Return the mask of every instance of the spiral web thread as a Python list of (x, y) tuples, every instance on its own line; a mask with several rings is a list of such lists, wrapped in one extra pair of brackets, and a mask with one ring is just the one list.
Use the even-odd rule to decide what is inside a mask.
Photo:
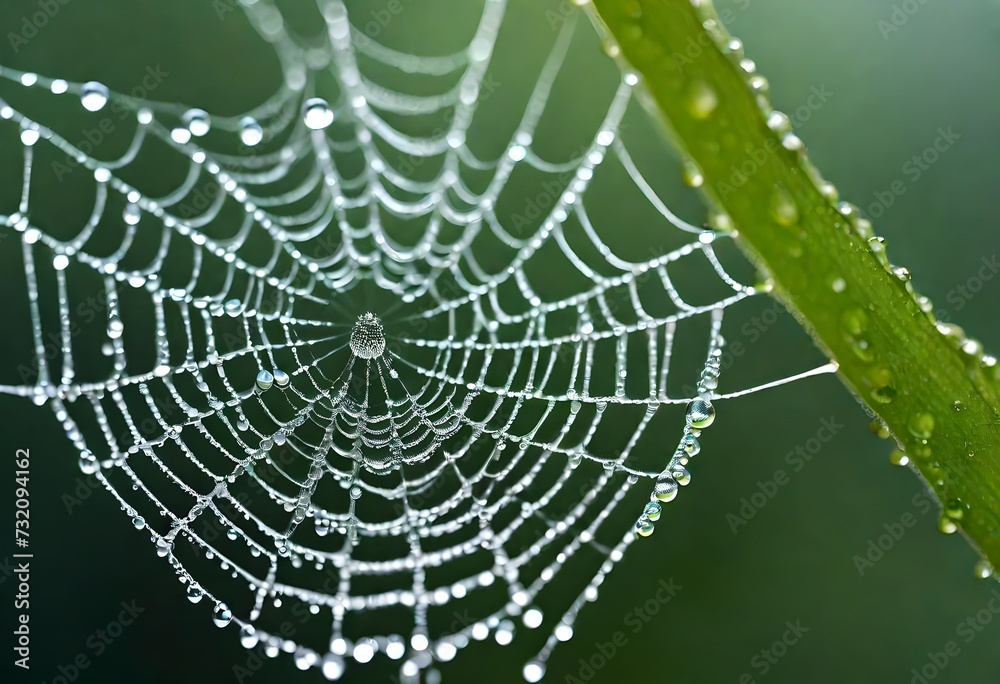
[[(568, 20), (557, 35), (508, 147), (498, 158), (479, 158), (465, 142), (506, 8), (502, 0), (488, 0), (466, 50), (445, 57), (413, 57), (360, 37), (339, 0), (321, 1), (327, 41), (307, 46), (288, 29), (275, 5), (245, 1), (243, 9), (262, 37), (275, 48), (287, 77), (280, 92), (244, 117), (213, 117), (185, 107), (127, 99), (96, 84), (69, 83), (9, 69), (0, 72), (15, 87), (77, 96), (91, 112), (121, 101), (136, 121), (132, 143), (119, 159), (98, 160), (8, 103), (0, 115), (17, 126), (23, 151), (24, 184), (18, 212), (0, 217), (5, 232), (17, 235), (28, 295), (35, 363), (34, 381), (0, 386), (0, 391), (50, 405), (80, 453), (80, 467), (100, 481), (173, 567), (192, 601), (213, 603), (216, 625), (238, 624), (244, 646), (294, 653), (299, 668), (319, 667), (328, 679), (340, 679), (349, 660), (397, 659), (402, 681), (415, 681), (477, 640), (510, 644), (517, 634), (542, 634), (522, 674), (537, 682), (555, 645), (572, 637), (574, 620), (634, 539), (649, 535), (665, 504), (691, 479), (685, 466), (700, 450), (697, 437), (715, 418), (711, 402), (832, 369), (828, 366), (726, 396), (717, 392), (726, 308), (761, 291), (731, 278), (715, 250), (729, 236), (688, 224), (673, 213), (641, 174), (618, 132), (638, 79), (624, 73), (601, 125), (585, 148), (566, 162), (546, 161), (531, 144), (578, 23)], [(680, 246), (639, 262), (618, 257), (604, 239), (585, 206), (589, 182), (613, 156), (658, 215), (658, 223), (691, 236)], [(75, 236), (62, 237), (31, 221), (33, 159), (45, 145), (67, 154), (93, 174), (94, 211)], [(565, 181), (536, 228), (512, 230), (497, 201), (519, 164)], [(670, 397), (666, 391), (675, 336), (686, 320), (707, 319), (702, 369), (693, 396)], [(186, 178), (173, 192), (156, 197), (121, 179), (151, 141), (158, 141), (189, 168)], [(629, 459), (662, 406), (687, 406), (678, 448), (650, 468)], [(72, 292), (100, 282), (103, 363), (87, 357), (75, 323)], [(420, 76), (455, 76), (443, 93), (414, 96), (390, 90), (361, 73), (362, 60)], [(726, 292), (706, 304), (690, 304), (671, 280), (674, 267), (696, 258), (708, 263)], [(544, 298), (532, 283), (531, 266), (554, 252), (587, 283), (570, 295)], [(330, 629), (310, 643), (268, 634), (268, 619), (291, 605), (301, 606)], [(450, 111), (447, 130), (423, 137), (403, 133), (389, 121)], [(650, 502), (622, 530), (613, 514), (635, 486)], [(207, 178), (223, 189), (197, 216), (180, 209)], [(369, 313), (343, 303), (363, 285), (394, 305)], [(395, 167), (386, 147), (405, 160), (435, 160), (437, 172), (425, 181)], [(213, 151), (207, 142), (234, 138), (264, 151), (250, 155)], [(474, 247), (486, 239), (506, 263), (491, 271), (481, 264)], [(594, 447), (608, 431), (631, 434), (616, 454)], [(120, 229), (115, 249), (90, 249), (109, 223)], [(215, 591), (210, 580), (225, 573), (238, 580), (243, 592)], [(455, 604), (473, 605), (474, 620), (451, 621)], [(382, 222), (401, 222), (411, 238), (402, 243)], [(489, 178), (479, 192), (463, 179), (474, 172)], [(266, 244), (267, 259), (251, 259), (249, 243)], [(151, 252), (140, 265), (131, 256), (142, 244)], [(321, 74), (331, 97), (316, 101)], [(53, 334), (60, 342), (54, 355), (45, 344)], [(358, 616), (378, 615), (377, 630)]]

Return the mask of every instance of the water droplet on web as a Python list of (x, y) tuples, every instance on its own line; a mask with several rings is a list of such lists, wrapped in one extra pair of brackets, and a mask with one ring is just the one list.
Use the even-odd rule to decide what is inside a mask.
[(187, 598), (192, 603), (197, 603), (201, 601), (204, 596), (204, 592), (200, 586), (196, 584), (189, 584), (187, 591)]
[(700, 452), (701, 448), (697, 438), (692, 435), (688, 434), (682, 438), (681, 447), (686, 454), (690, 456), (697, 456)]
[(653, 495), (658, 501), (666, 503), (672, 501), (676, 496), (678, 488), (678, 484), (670, 474), (666, 473), (661, 473), (658, 477), (654, 487)]
[(333, 123), (335, 114), (325, 99), (319, 98), (311, 98), (304, 103), (303, 110), (303, 119), (307, 128), (314, 130), (318, 130), (325, 129)]
[(276, 386), (280, 388), (286, 388), (290, 383), (290, 379), (289, 375), (285, 372), (279, 369), (275, 369), (273, 372), (273, 381)]
[(208, 113), (200, 109), (189, 109), (183, 116), (182, 121), (192, 136), (201, 137), (205, 135), (210, 131), (211, 125), (211, 119)]
[(987, 559), (981, 559), (974, 565), (974, 577), (981, 579), (987, 579), (993, 576), (994, 572), (992, 564)]
[(216, 626), (221, 628), (226, 626), (233, 620), (233, 614), (225, 603), (218, 603), (213, 612), (213, 621)]
[(155, 545), (156, 555), (160, 557), (165, 557), (170, 554), (173, 544), (165, 538), (161, 538), (157, 540)]
[(138, 205), (133, 203), (128, 203), (123, 210), (123, 219), (126, 224), (133, 226), (138, 224), (141, 218), (141, 211)]
[(240, 122), (240, 137), (242, 142), (248, 146), (255, 146), (261, 143), (264, 135), (263, 130), (259, 123), (253, 117), (244, 117)]
[(635, 524), (635, 534), (640, 537), (647, 537), (651, 535), (655, 528), (654, 524), (647, 518), (640, 518)]
[(145, 526), (145, 519), (137, 515), (132, 518), (132, 522), (135, 528), (139, 530), (143, 529)]
[(261, 369), (256, 378), (256, 385), (259, 390), (265, 391), (271, 388), (274, 382), (274, 376), (269, 371)]
[(710, 426), (714, 421), (716, 413), (714, 407), (709, 401), (701, 399), (695, 399), (688, 404), (685, 417), (688, 425), (695, 428), (702, 429)]
[(99, 111), (107, 104), (109, 97), (109, 89), (104, 85), (97, 82), (88, 82), (82, 85), (80, 96), (81, 103), (85, 109), (91, 112), (95, 112)]

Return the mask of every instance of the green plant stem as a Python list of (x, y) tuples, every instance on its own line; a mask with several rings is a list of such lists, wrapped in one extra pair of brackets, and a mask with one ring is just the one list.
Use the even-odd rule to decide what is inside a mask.
[(783, 147), (783, 132), (769, 129), (764, 96), (750, 88), (748, 75), (726, 45), (727, 37), (719, 22), (711, 23), (712, 9), (692, 6), (691, 0), (593, 0), (598, 16), (620, 49), (621, 56), (638, 75), (680, 148), (702, 169), (705, 191), (738, 230), (737, 242), (774, 281), (774, 294), (793, 312), (824, 351), (839, 363), (842, 380), (882, 420), (945, 505), (945, 511), (996, 568), (1000, 568), (1000, 474), (996, 372), (983, 363), (982, 354), (957, 328), (943, 333), (918, 302), (905, 278), (893, 273), (854, 210), (844, 213), (818, 187), (818, 176), (802, 152)]

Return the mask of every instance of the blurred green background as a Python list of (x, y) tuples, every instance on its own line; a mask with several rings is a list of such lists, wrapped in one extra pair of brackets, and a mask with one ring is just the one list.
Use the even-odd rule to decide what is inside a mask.
[[(1000, 627), (987, 605), (999, 585), (972, 577), (976, 555), (959, 535), (942, 536), (918, 476), (888, 463), (889, 445), (871, 436), (865, 413), (834, 376), (825, 376), (720, 404), (718, 421), (706, 437), (692, 488), (676, 501), (652, 538), (635, 545), (576, 623), (576, 639), (556, 649), (545, 681), (617, 682), (640, 678), (668, 682), (921, 682), (912, 672), (926, 667), (927, 682), (990, 683), (1000, 679)], [(1000, 3), (994, 1), (742, 0), (715, 4), (770, 84), (775, 106), (792, 114), (815, 162), (846, 198), (870, 213), (879, 193), (901, 179), (907, 188), (874, 224), (887, 239), (892, 260), (911, 269), (917, 289), (933, 299), (941, 317), (961, 325), (994, 352), (1000, 348), (999, 279), (986, 279), (971, 299), (956, 294), (999, 250), (995, 204), (1000, 148)], [(190, 606), (172, 573), (105, 492), (91, 490), (83, 504), (68, 511), (62, 497), (83, 482), (69, 443), (49, 411), (3, 396), (4, 452), (32, 448), (32, 668), (15, 681), (50, 682), (79, 652), (89, 653), (91, 665), (70, 682), (235, 682), (233, 664), (248, 665), (234, 629), (216, 630), (203, 606)], [(277, 76), (269, 51), (234, 11), (216, 15), (225, 2), (127, 0), (68, 1), (25, 46), (0, 40), (0, 64), (78, 80), (96, 78), (125, 91), (151, 63), (173, 74), (152, 97), (230, 113), (242, 111), (273, 92)], [(517, 682), (525, 653), (494, 648), (443, 666), (445, 681)], [(134, 600), (145, 612), (99, 657), (87, 645), (88, 638), (118, 616), (120, 602)], [(917, 520), (877, 563), (860, 573), (855, 558), (907, 512)], [(790, 480), (735, 534), (728, 518), (781, 470)], [(950, 126), (961, 138), (915, 180), (906, 164)], [(322, 681), (318, 670), (298, 674), (289, 656), (263, 663), (253, 682)], [(826, 419), (844, 426), (799, 472), (785, 456), (814, 437)], [(684, 588), (636, 632), (633, 616), (667, 578)], [(0, 27), (14, 33), (41, 5), (35, 1), (9, 0), (0, 7)], [(762, 335), (754, 362), (764, 367), (788, 351), (777, 339), (790, 324), (788, 318)], [(809, 629), (780, 657), (771, 662), (761, 653), (783, 637), (789, 622)], [(612, 656), (593, 674), (583, 665), (618, 633), (624, 633)], [(390, 670), (353, 668), (345, 681), (388, 681)], [(824, 105), (794, 116), (816, 87), (832, 94)], [(959, 650), (940, 671), (929, 664), (952, 640)], [(14, 592), (12, 577), (0, 570), (5, 605)], [(435, 46), (425, 35), (448, 28), (419, 25), (430, 53)], [(357, 8), (360, 15), (380, 6), (375, 0)], [(5, 185), (21, 183), (5, 166)], [(982, 630), (958, 627), (971, 617)], [(3, 334), (27, 335), (23, 326)], [(536, 28), (525, 27), (527, 46)]]

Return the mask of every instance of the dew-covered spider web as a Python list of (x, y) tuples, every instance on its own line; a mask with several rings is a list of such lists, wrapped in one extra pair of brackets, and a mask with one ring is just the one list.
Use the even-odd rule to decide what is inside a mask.
[[(722, 215), (705, 227), (698, 168), (674, 155), (635, 97), (642, 84), (607, 55), (615, 52), (575, 6), (494, 0), (463, 3), (455, 23), (472, 16), (465, 35), (426, 36), (416, 3), (386, 16), (330, 0), (294, 17), (268, 0), (243, 0), (240, 10), (277, 56), (285, 79), (273, 98), (237, 117), (116, 93), (98, 82), (78, 83), (3, 68), (2, 145), (17, 150), (24, 179), (17, 208), (0, 214), (2, 264), (24, 282), (4, 303), (10, 334), (24, 338), (23, 362), (0, 390), (51, 408), (79, 454), (79, 467), (98, 479), (176, 573), (192, 602), (211, 607), (216, 625), (237, 627), (243, 646), (293, 654), (298, 668), (318, 668), (331, 681), (378, 658), (398, 661), (400, 681), (439, 678), (436, 668), (482, 641), (526, 644), (525, 680), (540, 681), (554, 647), (573, 636), (574, 622), (632, 543), (667, 522), (665, 507), (691, 479), (689, 469), (720, 400), (833, 369), (831, 364), (787, 374), (763, 367), (749, 386), (718, 389), (727, 362), (723, 329), (727, 312), (767, 290), (735, 247)], [(118, 149), (79, 137), (112, 112)], [(90, 197), (89, 216), (61, 211), (60, 195), (71, 191)], [(286, 614), (311, 615), (309, 627), (289, 639), (276, 630)]]

